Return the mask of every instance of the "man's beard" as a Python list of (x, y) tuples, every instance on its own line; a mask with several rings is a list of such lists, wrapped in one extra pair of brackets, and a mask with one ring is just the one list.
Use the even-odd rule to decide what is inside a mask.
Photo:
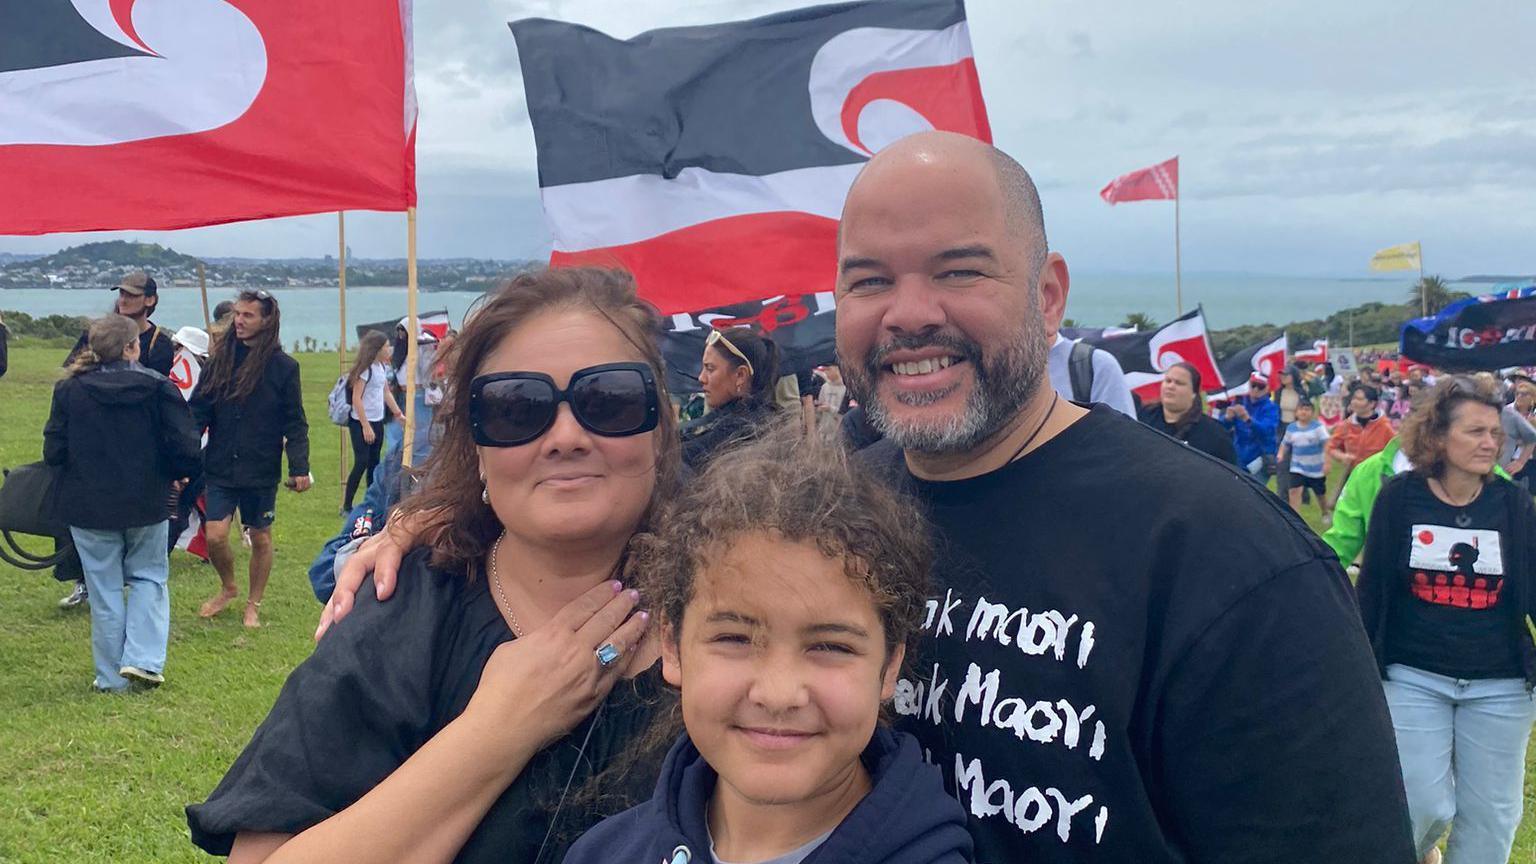
[[(905, 450), (931, 454), (963, 453), (972, 450), (1007, 426), (1039, 388), (1047, 373), (1048, 345), (1033, 320), (988, 359), (978, 344), (958, 333), (939, 333), (929, 336), (898, 336), (868, 352), (862, 363), (844, 366), (844, 380), (878, 432)], [(877, 383), (887, 356), (896, 350), (914, 350), (940, 346), (965, 360), (973, 369), (974, 385), (960, 414), (929, 420), (897, 420), (879, 398)], [(935, 403), (952, 394), (954, 387), (929, 392), (904, 394), (896, 397), (904, 406), (919, 407)]]

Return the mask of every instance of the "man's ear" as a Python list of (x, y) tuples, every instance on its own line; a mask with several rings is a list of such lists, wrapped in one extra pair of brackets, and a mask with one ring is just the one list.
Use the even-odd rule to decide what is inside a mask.
[(1047, 329), (1048, 338), (1053, 340), (1064, 318), (1070, 287), (1070, 275), (1066, 262), (1060, 253), (1052, 252), (1047, 255), (1046, 261), (1039, 275), (1038, 301), (1042, 322)]
[(668, 622), (663, 622), (660, 635), (662, 662), (662, 672), (664, 680), (669, 684), (675, 687), (681, 687), (680, 653), (678, 643), (679, 632)]
[(882, 673), (882, 683), (880, 697), (882, 702), (891, 700), (894, 696), (895, 689), (905, 657), (905, 644), (898, 644), (890, 653), (886, 661), (885, 667)]

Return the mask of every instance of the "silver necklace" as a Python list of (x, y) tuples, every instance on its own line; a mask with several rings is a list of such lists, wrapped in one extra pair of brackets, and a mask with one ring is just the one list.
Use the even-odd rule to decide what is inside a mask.
[(492, 582), (502, 605), (506, 612), (509, 619), (510, 627), (514, 635), (519, 638), (523, 635), (516, 616), (502, 586), (498, 571), (497, 562), (501, 543), (505, 536), (504, 530), (494, 543), (492, 548), (489, 569)]

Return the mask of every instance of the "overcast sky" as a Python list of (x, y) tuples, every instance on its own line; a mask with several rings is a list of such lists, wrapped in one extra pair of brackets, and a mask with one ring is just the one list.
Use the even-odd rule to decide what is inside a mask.
[[(1177, 155), (1181, 156), (1183, 264), (1186, 271), (1236, 270), (1288, 274), (1366, 275), (1365, 262), (1377, 247), (1422, 239), (1428, 272), (1536, 273), (1536, 4), (1527, 0), (1446, 3), (1427, 0), (1350, 0), (1343, 2), (1176, 0), (968, 0), (972, 40), (996, 143), (1028, 167), (1041, 188), (1051, 243), (1081, 271), (1165, 271), (1172, 266), (1173, 213), (1168, 201), (1106, 206), (1096, 191), (1115, 175)], [(421, 110), (418, 150), (421, 256), (543, 257), (549, 242), (538, 203), (534, 148), (509, 20), (535, 16), (581, 22), (623, 39), (650, 28), (740, 19), (806, 4), (785, 0), (425, 0), (416, 4), (416, 71)], [(88, 239), (118, 237), (157, 241), (200, 256), (321, 256), (335, 250), (335, 217), (326, 215), (172, 232), (0, 237), (0, 252), (47, 252)], [(348, 238), (356, 256), (400, 257), (405, 250), (403, 214), (349, 215)]]

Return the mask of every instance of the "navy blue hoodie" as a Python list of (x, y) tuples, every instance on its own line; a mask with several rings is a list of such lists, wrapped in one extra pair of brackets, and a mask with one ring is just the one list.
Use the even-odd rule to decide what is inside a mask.
[[(939, 771), (922, 760), (918, 743), (911, 735), (878, 727), (862, 758), (871, 775), (872, 789), (802, 864), (970, 864), (973, 848), (962, 807), (945, 792)], [(564, 864), (711, 864), (705, 810), (718, 777), (685, 734), (669, 751), (652, 800), (603, 821), (581, 836), (564, 859)], [(674, 854), (681, 846), (685, 855)]]

